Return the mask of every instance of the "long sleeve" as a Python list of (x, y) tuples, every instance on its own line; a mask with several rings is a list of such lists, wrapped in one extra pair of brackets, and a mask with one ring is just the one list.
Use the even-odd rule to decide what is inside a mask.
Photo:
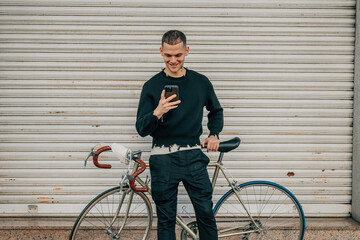
[(140, 98), (138, 107), (136, 125), (136, 129), (140, 136), (144, 137), (153, 133), (156, 128), (157, 128), (158, 124), (158, 119), (153, 113), (155, 107), (154, 104), (154, 100), (151, 96), (147, 91), (146, 87), (146, 83), (142, 90), (142, 92)]
[[(169, 146), (175, 144), (182, 146), (194, 146), (200, 144), (200, 137), (203, 132), (202, 124), (204, 108), (204, 105), (209, 112), (208, 117), (208, 128), (213, 135), (218, 135), (221, 131), (223, 127), (223, 110), (217, 98), (211, 83), (207, 77), (192, 70), (187, 70), (186, 76), (178, 78), (172, 78), (166, 75), (163, 71), (155, 75), (144, 84), (139, 101), (136, 122), (136, 129), (140, 136), (144, 137), (150, 135), (153, 139), (153, 146)], [(181, 102), (176, 108), (170, 110), (163, 115), (163, 121), (159, 121), (157, 117), (153, 115), (153, 111), (158, 105), (163, 90), (165, 85), (177, 85), (179, 88), (179, 95)]]
[(213, 88), (212, 84), (209, 81), (207, 99), (206, 108), (209, 112), (207, 116), (208, 116), (208, 122), (207, 126), (210, 131), (210, 135), (216, 135), (218, 136), (221, 131), (222, 131), (224, 122), (223, 117), (223, 109), (220, 104)]

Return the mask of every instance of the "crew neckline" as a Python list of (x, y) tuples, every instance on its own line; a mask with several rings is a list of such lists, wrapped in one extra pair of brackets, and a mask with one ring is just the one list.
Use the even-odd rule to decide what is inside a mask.
[(181, 76), (182, 77), (177, 77), (167, 76), (165, 72), (165, 68), (163, 68), (161, 72), (163, 76), (167, 79), (169, 79), (175, 81), (179, 81), (186, 80), (188, 75), (188, 70), (189, 72), (188, 68), (183, 67), (187, 70), (186, 71), (185, 75)]

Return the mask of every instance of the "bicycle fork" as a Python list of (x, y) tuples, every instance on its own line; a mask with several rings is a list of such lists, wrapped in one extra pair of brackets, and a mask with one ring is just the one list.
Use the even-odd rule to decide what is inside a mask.
[(112, 221), (107, 229), (107, 233), (113, 235), (113, 238), (118, 239), (120, 239), (120, 237), (119, 237), (121, 232), (124, 228), (128, 217), (131, 206), (132, 201), (134, 193), (134, 191), (130, 191), (130, 195), (128, 201), (127, 207), (122, 224), (119, 230), (115, 235), (112, 230), (113, 225), (118, 217), (122, 206), (123, 206), (124, 200), (127, 194), (129, 194), (125, 190), (122, 194), (122, 196), (117, 209), (113, 218)]
[[(118, 239), (120, 239), (120, 234), (121, 232), (124, 228), (126, 224), (131, 206), (134, 194), (134, 191), (129, 188), (127, 191), (122, 191), (122, 194), (118, 207), (112, 220), (112, 221), (107, 229), (107, 233), (113, 235), (113, 238)], [(123, 221), (119, 230), (117, 233), (118, 234), (114, 234), (112, 230), (113, 225), (118, 217), (124, 202), (125, 198), (128, 193), (129, 190), (130, 192), (126, 212), (125, 212)], [(135, 163), (133, 171), (136, 171), (139, 165)], [(122, 186), (121, 189), (122, 190)]]

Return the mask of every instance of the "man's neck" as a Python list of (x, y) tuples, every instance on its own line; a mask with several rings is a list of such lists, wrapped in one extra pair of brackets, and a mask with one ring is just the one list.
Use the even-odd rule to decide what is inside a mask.
[(186, 72), (186, 70), (183, 66), (179, 71), (175, 73), (171, 72), (168, 68), (165, 68), (164, 71), (167, 77), (168, 76), (175, 78), (179, 78), (185, 76)]

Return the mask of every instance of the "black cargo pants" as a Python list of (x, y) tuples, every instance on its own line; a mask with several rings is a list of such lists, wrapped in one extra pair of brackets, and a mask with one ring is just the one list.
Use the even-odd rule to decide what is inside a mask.
[(199, 149), (192, 149), (161, 155), (152, 155), (149, 160), (151, 173), (151, 185), (152, 197), (156, 205), (158, 221), (157, 231), (158, 235), (158, 240), (176, 240), (175, 230), (177, 206), (178, 185), (181, 180), (191, 200), (195, 211), (197, 224), (199, 230), (200, 240), (218, 240), (216, 222), (212, 210), (212, 187), (206, 167), (209, 162), (209, 158)]

